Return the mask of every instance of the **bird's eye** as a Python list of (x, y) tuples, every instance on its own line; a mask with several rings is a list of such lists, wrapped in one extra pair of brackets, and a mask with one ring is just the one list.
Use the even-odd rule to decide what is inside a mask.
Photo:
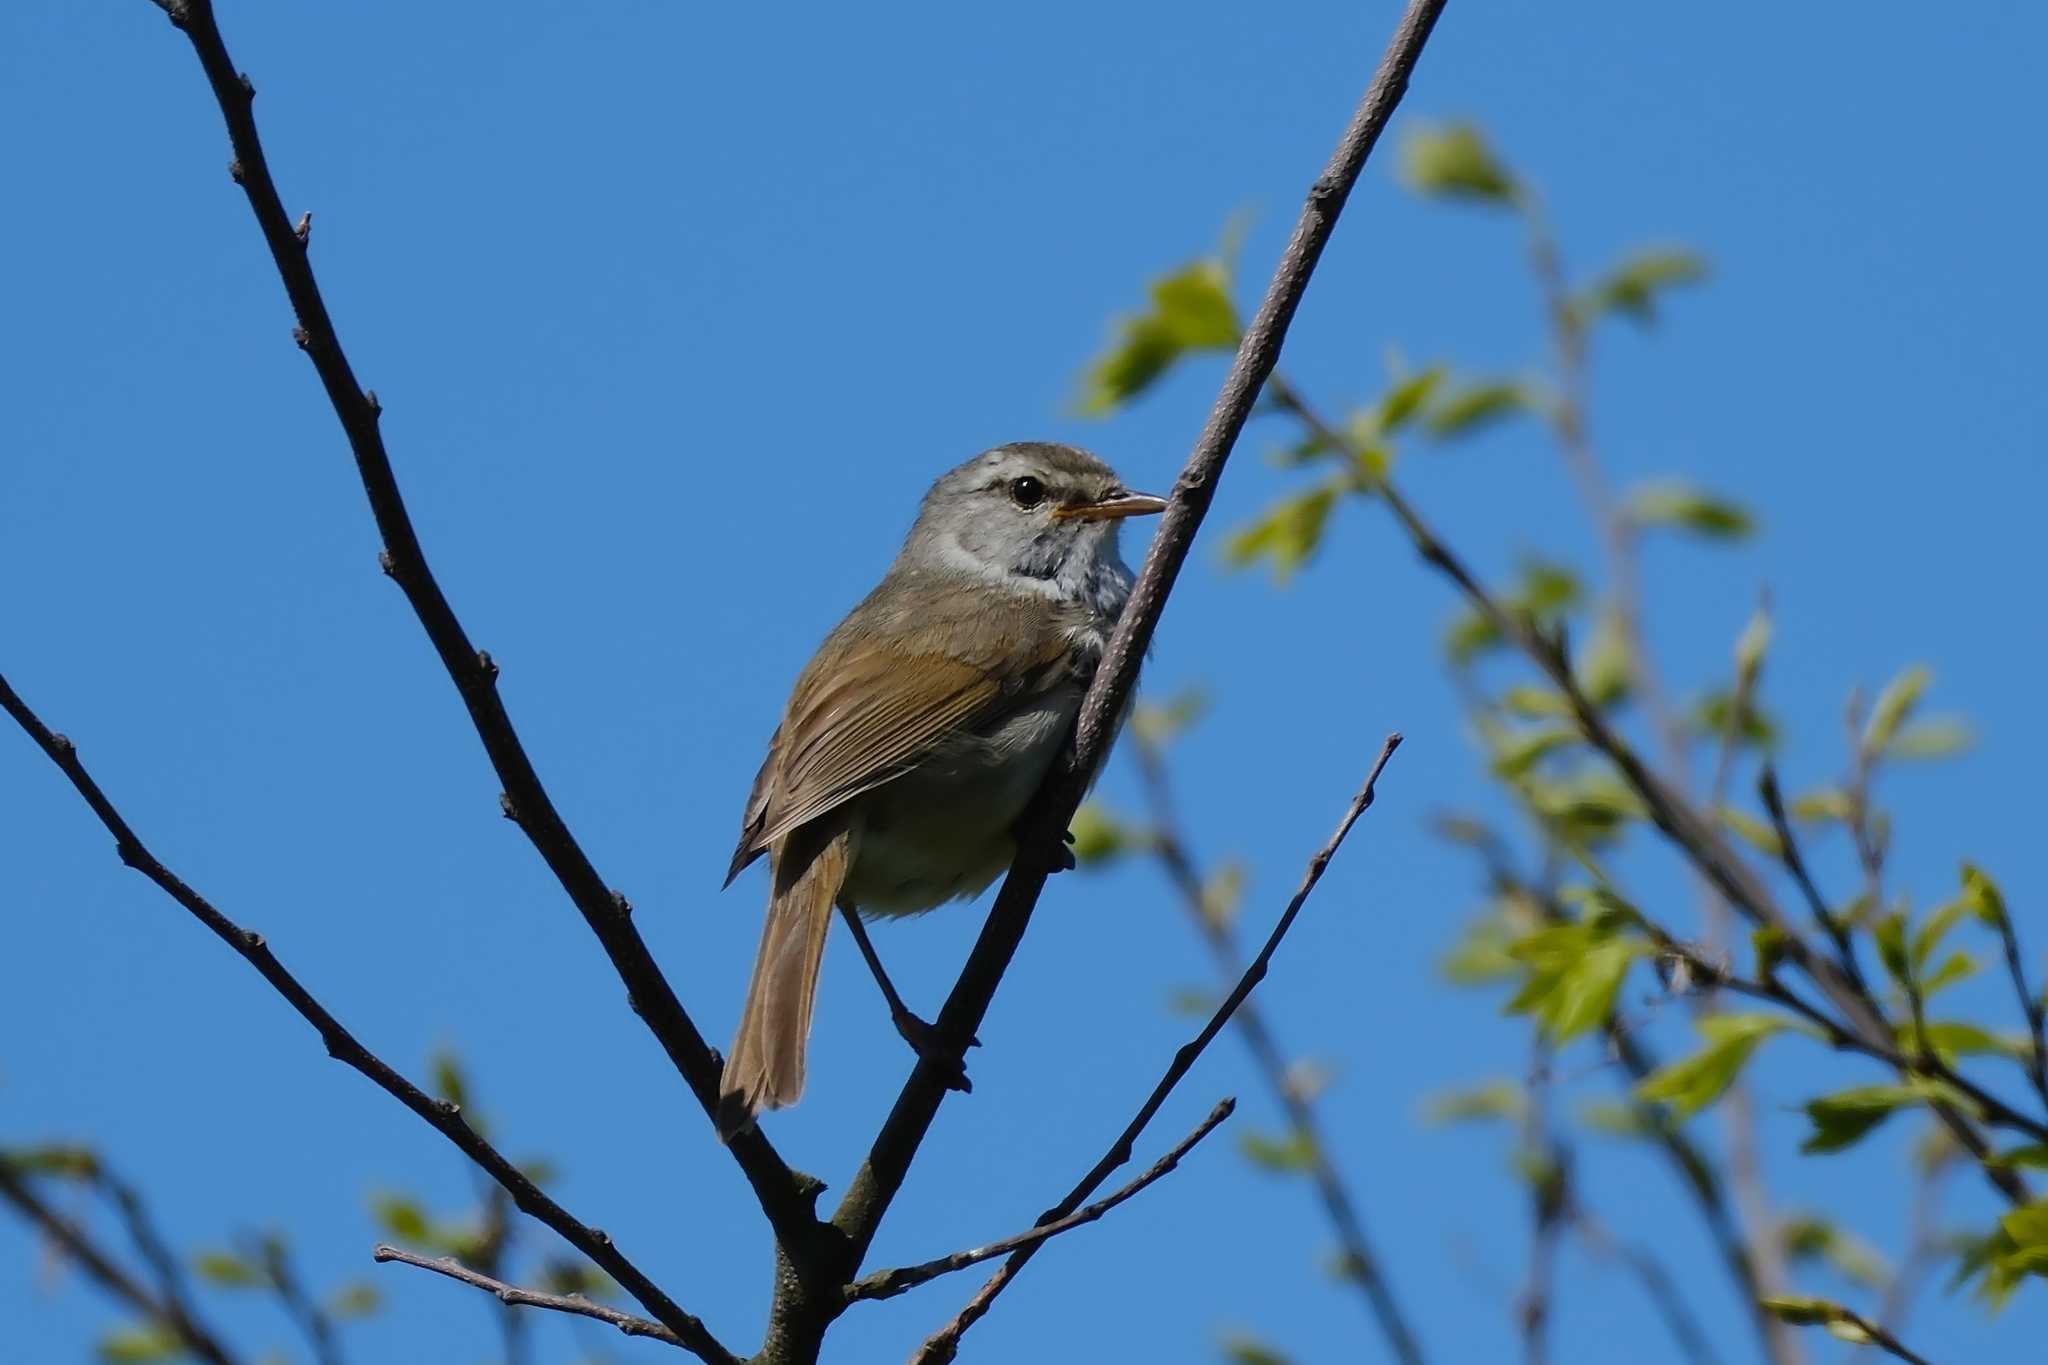
[(1046, 496), (1046, 489), (1039, 479), (1029, 476), (1021, 476), (1010, 481), (1008, 487), (1009, 496), (1018, 507), (1029, 510), (1040, 504)]

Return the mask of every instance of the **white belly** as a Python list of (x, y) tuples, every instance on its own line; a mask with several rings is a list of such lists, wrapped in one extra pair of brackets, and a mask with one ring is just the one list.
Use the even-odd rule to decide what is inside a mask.
[(957, 737), (905, 775), (858, 799), (853, 838), (853, 858), (843, 894), (867, 915), (900, 915), (921, 912), (950, 900), (976, 895), (1009, 866), (1014, 856), (1013, 826), (1061, 749), (1082, 695), (1078, 688), (1062, 686), (1027, 708), (1011, 714), (989, 733)]

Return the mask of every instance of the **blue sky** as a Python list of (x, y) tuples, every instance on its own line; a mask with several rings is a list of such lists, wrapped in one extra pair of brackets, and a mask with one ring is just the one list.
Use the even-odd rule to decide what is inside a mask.
[[(1213, 245), (1232, 213), (1250, 212), (1243, 273), (1259, 282), (1380, 51), (1396, 5), (930, 8), (893, 13), (523, 5), (473, 12), (372, 3), (222, 6), (289, 208), (313, 210), (315, 260), (445, 589), (504, 669), (503, 690), (546, 780), (709, 1035), (728, 1036), (758, 928), (759, 874), (717, 895), (740, 803), (787, 686), (818, 638), (883, 568), (928, 480), (972, 451), (1020, 436), (1079, 440), (1143, 487), (1168, 483), (1203, 420), (1222, 362), (1191, 365), (1111, 422), (1073, 416), (1075, 376), (1153, 274)], [(0, 518), (0, 669), (83, 754), (159, 854), (272, 946), (370, 1046), (416, 1073), (440, 1044), (462, 1050), (505, 1147), (557, 1157), (563, 1197), (739, 1349), (751, 1349), (768, 1290), (767, 1240), (741, 1181), (633, 1017), (589, 936), (496, 805), (496, 785), (415, 623), (387, 581), (353, 471), (226, 164), (226, 141), (189, 53), (150, 4), (10, 6), (0, 24), (0, 110), (11, 139)], [(1473, 117), (1543, 189), (1576, 266), (1647, 240), (1693, 243), (1716, 271), (1650, 334), (1602, 334), (1596, 436), (1619, 481), (1683, 472), (1760, 508), (1766, 534), (1738, 552), (1656, 544), (1645, 569), (1669, 672), (1712, 678), (1763, 583), (1778, 605), (1769, 701), (1796, 733), (1783, 764), (1799, 788), (1836, 774), (1842, 697), (1923, 658), (1981, 738), (1964, 760), (1894, 782), (1898, 886), (1928, 904), (1967, 855), (1994, 872), (2041, 949), (2038, 766), (2044, 750), (2042, 266), (2037, 12), (1453, 3), (1400, 117)], [(1278, 433), (1253, 429), (1160, 632), (1147, 687), (1204, 686), (1214, 706), (1178, 756), (1187, 820), (1206, 856), (1249, 862), (1248, 924), (1267, 923), (1389, 728), (1410, 739), (1264, 991), (1282, 1038), (1340, 1062), (1326, 1120), (1402, 1298), (1437, 1360), (1506, 1359), (1527, 1220), (1500, 1133), (1423, 1126), (1425, 1095), (1522, 1066), (1525, 1028), (1431, 974), (1474, 898), (1472, 870), (1426, 835), (1427, 815), (1485, 791), (1433, 647), (1451, 602), (1372, 507), (1346, 507), (1325, 555), (1288, 591), (1218, 566), (1215, 543), (1289, 483), (1258, 458)], [(39, 754), (0, 737), (0, 1141), (86, 1136), (144, 1185), (181, 1241), (219, 1244), (239, 1225), (290, 1228), (314, 1279), (371, 1276), (391, 1306), (356, 1335), (358, 1360), (484, 1360), (495, 1347), (481, 1296), (413, 1271), (368, 1266), (370, 1192), (406, 1187), (452, 1209), (471, 1191), (457, 1153), (341, 1067), (248, 969), (133, 874)], [(949, 1102), (875, 1251), (876, 1263), (916, 1260), (1021, 1228), (1096, 1159), (1189, 1027), (1163, 1001), (1207, 965), (1151, 871), (1057, 881), (982, 1034), (974, 1096)], [(1355, 1301), (1316, 1271), (1327, 1238), (1305, 1189), (1258, 1173), (1218, 1140), (1158, 1189), (1041, 1257), (972, 1340), (975, 1359), (1201, 1359), (1242, 1328), (1307, 1361), (1379, 1357)], [(1378, 390), (1388, 353), (1508, 371), (1537, 355), (1537, 319), (1508, 224), (1408, 198), (1385, 154), (1368, 169), (1299, 317), (1282, 365), (1332, 407)], [(1586, 524), (1547, 446), (1512, 429), (1406, 467), (1409, 490), (1489, 573), (1535, 547), (1590, 566)], [(827, 960), (809, 1097), (773, 1128), (790, 1158), (841, 1188), (906, 1071), (871, 987), (841, 943)], [(1877, 1073), (1793, 1045), (1756, 1072), (1775, 1190), (1894, 1250), (1904, 1221), (1906, 1124), (1833, 1163), (1793, 1155), (1800, 1097)], [(1588, 1201), (1619, 1231), (1660, 1248), (1739, 1360), (1749, 1341), (1693, 1219), (1648, 1158), (1588, 1149)], [(80, 1360), (109, 1314), (71, 1278), (52, 1285), (13, 1225), (0, 1232), (0, 1325), (21, 1360)], [(1572, 1256), (1557, 1325), (1560, 1359), (1658, 1359), (1666, 1340), (1625, 1278)], [(968, 1276), (847, 1315), (827, 1359), (897, 1360), (973, 1288)], [(1966, 1300), (1929, 1299), (1908, 1333), (1938, 1359), (1986, 1359), (2048, 1329), (2038, 1290), (1989, 1326)], [(964, 910), (877, 932), (913, 1004), (939, 1000), (980, 920)], [(1241, 1131), (1273, 1122), (1256, 1080), (1227, 1039), (1178, 1092), (1144, 1150), (1162, 1150), (1224, 1093), (1242, 1094)], [(264, 1307), (216, 1310), (256, 1343), (287, 1339)], [(1981, 1223), (1991, 1206), (1964, 1174), (1951, 1210)], [(546, 1324), (542, 1359), (571, 1359), (579, 1340)], [(659, 1359), (659, 1347), (596, 1338), (617, 1359)], [(1131, 772), (1113, 762), (1102, 793), (1130, 805)]]

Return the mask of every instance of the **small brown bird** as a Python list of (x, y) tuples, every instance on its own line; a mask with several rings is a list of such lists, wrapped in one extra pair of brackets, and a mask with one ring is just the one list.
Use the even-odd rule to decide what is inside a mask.
[(834, 629), (799, 676), (749, 797), (727, 882), (765, 852), (771, 869), (770, 904), (741, 1020), (724, 1070), (717, 1126), (728, 1141), (764, 1109), (790, 1105), (801, 1095), (819, 966), (835, 907), (842, 909), (886, 992), (900, 1031), (923, 1052), (925, 1026), (903, 1009), (866, 942), (858, 916), (911, 915), (981, 891), (1014, 859), (1013, 826), (1066, 742), (1083, 695), (1133, 582), (1116, 546), (1121, 519), (1165, 510), (1163, 499), (1129, 492), (1103, 462), (1073, 446), (1024, 441), (987, 450), (941, 477), (929, 492), (899, 554), (880, 584)]

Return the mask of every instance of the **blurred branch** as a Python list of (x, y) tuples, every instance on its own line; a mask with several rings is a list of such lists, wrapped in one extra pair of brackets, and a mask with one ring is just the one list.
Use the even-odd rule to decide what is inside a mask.
[[(1166, 1099), (1268, 971), (1270, 961), (1352, 826), (1373, 802), (1377, 780), (1402, 738), (1394, 733), (1387, 738), (1364, 783), (1325, 844), (1310, 861), (1295, 892), (1257, 955), (1196, 1037), (1180, 1048), (1136, 1115), (1105, 1154), (1060, 1203), (1040, 1216), (1040, 1225), (1068, 1217), (1118, 1167), (1130, 1159), (1133, 1144)], [(942, 1365), (955, 1357), (960, 1337), (987, 1312), (992, 1303), (1035, 1252), (1036, 1246), (1028, 1245), (1016, 1250), (952, 1321), (928, 1339), (912, 1359), (914, 1365)]]
[(173, 1260), (169, 1275), (150, 1250), (143, 1250), (163, 1282), (158, 1293), (149, 1292), (77, 1224), (63, 1217), (37, 1194), (16, 1161), (0, 1153), (0, 1196), (106, 1291), (128, 1305), (150, 1322), (161, 1326), (187, 1350), (210, 1365), (237, 1365), (238, 1358), (229, 1352), (212, 1330), (202, 1324), (184, 1297)]
[[(350, 446), (384, 547), (379, 562), (407, 598), (453, 682), (502, 785), (501, 806), (539, 852), (599, 941), (629, 992), (629, 1000), (689, 1085), (708, 1118), (715, 1110), (721, 1068), (718, 1058), (696, 1029), (630, 919), (630, 904), (606, 885), (555, 808), (498, 694), (498, 664), (473, 645), (429, 568), (379, 430), (382, 405), (356, 379), (313, 273), (308, 240), (297, 233), (275, 187), (253, 116), (254, 86), (233, 65), (216, 22), (212, 0), (157, 0), (191, 43), (225, 121), (235, 158), (229, 173), (243, 189), (297, 318), (294, 339), (309, 356)], [(812, 1208), (819, 1184), (790, 1170), (756, 1129), (729, 1144), (784, 1246), (804, 1252), (821, 1236)]]
[[(1559, 690), (1585, 740), (1612, 762), (1626, 784), (1644, 802), (1653, 823), (1722, 896), (1759, 928), (1774, 930), (1784, 959), (1805, 974), (1842, 1013), (1844, 1022), (1836, 1022), (1771, 982), (1776, 993), (1759, 995), (1797, 1010), (1822, 1025), (1832, 1041), (1887, 1061), (1906, 1075), (1917, 1070), (1946, 1080), (1978, 1099), (1995, 1121), (2046, 1135), (2048, 1130), (1989, 1096), (1935, 1055), (1925, 1054), (1910, 1063), (1890, 1044), (1895, 1030), (1875, 1000), (1836, 960), (1816, 952), (1787, 920), (1764, 884), (1690, 801), (1657, 776), (1608, 721), (1577, 681), (1564, 640), (1503, 607), (1388, 479), (1380, 478), (1371, 487), (1406, 531), (1424, 561), (1453, 582), (1496, 631), (1531, 660)], [(1990, 1150), (1967, 1118), (1943, 1102), (1934, 1108), (1962, 1144), (1978, 1156), (1985, 1177), (2016, 1205), (2030, 1199), (2025, 1182), (2007, 1168), (1981, 1160)], [(1336, 449), (1352, 450), (1347, 437), (1324, 421), (1293, 386), (1276, 374), (1268, 388), (1275, 403)], [(1714, 975), (1726, 971), (1691, 954)]]
[[(593, 1319), (609, 1324), (626, 1336), (644, 1337), (689, 1350), (707, 1360), (711, 1359), (666, 1325), (609, 1308), (578, 1294), (561, 1295), (530, 1290), (506, 1283), (466, 1267), (452, 1257), (432, 1257), (380, 1243), (373, 1250), (373, 1258), (380, 1263), (395, 1262), (425, 1269), (491, 1293), (506, 1307), (537, 1307)], [(727, 1355), (718, 1358), (738, 1364), (737, 1358)]]
[[(1607, 1042), (1632, 1083), (1623, 1097), (1631, 1115), (1669, 1161), (1681, 1185), (1693, 1201), (1735, 1283), (1739, 1299), (1747, 1308), (1767, 1359), (1778, 1350), (1777, 1321), (1760, 1308), (1761, 1292), (1752, 1243), (1738, 1224), (1713, 1163), (1660, 1106), (1634, 1098), (1633, 1089), (1659, 1070), (1659, 1062), (1618, 1011), (1601, 1025)], [(1506, 850), (1490, 840), (1483, 847), (1494, 890), (1514, 894), (1528, 901), (1548, 924), (1562, 924), (1570, 918), (1554, 896), (1540, 889), (1516, 870)]]
[(1540, 1032), (1534, 1039), (1528, 1080), (1523, 1088), (1526, 1100), (1520, 1160), (1530, 1189), (1531, 1218), (1529, 1271), (1515, 1305), (1525, 1365), (1545, 1365), (1549, 1358), (1549, 1332), (1555, 1292), (1557, 1250), (1573, 1198), (1570, 1153), (1549, 1129), (1549, 1099), (1553, 1050)]
[(1902, 1327), (1916, 1294), (1947, 1253), (1937, 1223), (1940, 1189), (1951, 1163), (1937, 1157), (1921, 1172), (1910, 1211), (1906, 1247), (1896, 1270), (1885, 1284), (1880, 1295), (1877, 1321), (1888, 1330), (1895, 1332)]
[[(1080, 707), (1070, 764), (1049, 776), (1018, 824), (1018, 853), (964, 967), (936, 1020), (935, 1031), (945, 1050), (960, 1053), (977, 1033), (991, 999), (1021, 940), (1048, 875), (1066, 853), (1060, 838), (1104, 757), (1170, 592), (1204, 518), (1231, 452), (1276, 361), (1292, 318), (1358, 176), (1399, 102), (1446, 0), (1410, 0), (1382, 60), (1328, 164), (1314, 182), (1258, 310), (1247, 325), (1219, 395), (1175, 486), (1134, 588)], [(855, 1265), (864, 1256), (947, 1092), (945, 1066), (921, 1057), (832, 1218)], [(783, 1341), (806, 1347), (837, 1306), (799, 1289), (787, 1311), (774, 1314), (768, 1350), (779, 1350)], [(928, 1360), (950, 1357), (950, 1344), (941, 1355), (927, 1347)]]
[(361, 1073), (437, 1130), (508, 1191), (518, 1208), (544, 1223), (600, 1266), (705, 1361), (730, 1362), (735, 1358), (712, 1338), (698, 1319), (684, 1311), (616, 1249), (608, 1236), (573, 1217), (476, 1132), (453, 1103), (435, 1100), (363, 1046), (275, 957), (263, 936), (234, 923), (155, 858), (84, 768), (70, 739), (49, 730), (0, 675), (0, 705), (64, 774), (116, 841), (120, 861), (144, 875), (247, 961), (318, 1033), (330, 1056)]
[(1685, 1359), (1695, 1365), (1718, 1365), (1718, 1358), (1697, 1318), (1686, 1304), (1674, 1278), (1653, 1253), (1643, 1247), (1619, 1243), (1590, 1212), (1574, 1200), (1568, 1214), (1572, 1227), (1593, 1254), (1622, 1263), (1638, 1280), (1663, 1319)]
[(1108, 1197), (1051, 1222), (1039, 1222), (1029, 1231), (920, 1264), (874, 1272), (848, 1287), (849, 1301), (891, 1298), (938, 1277), (1028, 1247), (1034, 1247), (1059, 1234), (1094, 1221), (1175, 1169), (1188, 1152), (1234, 1112), (1236, 1101), (1227, 1097), (1215, 1106), (1201, 1124), (1144, 1173)]
[(260, 1260), (267, 1276), (287, 1311), (306, 1337), (317, 1365), (341, 1365), (342, 1359), (333, 1320), (304, 1289), (283, 1243), (277, 1237), (264, 1237), (259, 1246)]
[[(1246, 998), (1232, 1019), (1309, 1162), (1309, 1174), (1338, 1241), (1347, 1279), (1359, 1286), (1393, 1356), (1407, 1365), (1420, 1365), (1424, 1355), (1371, 1246), (1357, 1205), (1331, 1159), (1313, 1103), (1289, 1082), (1287, 1061), (1258, 1003)], [(1231, 923), (1207, 910), (1203, 879), (1180, 825), (1162, 752), (1140, 736), (1132, 749), (1149, 799), (1153, 849), (1190, 919), (1207, 944), (1224, 979), (1234, 979), (1243, 971)]]

